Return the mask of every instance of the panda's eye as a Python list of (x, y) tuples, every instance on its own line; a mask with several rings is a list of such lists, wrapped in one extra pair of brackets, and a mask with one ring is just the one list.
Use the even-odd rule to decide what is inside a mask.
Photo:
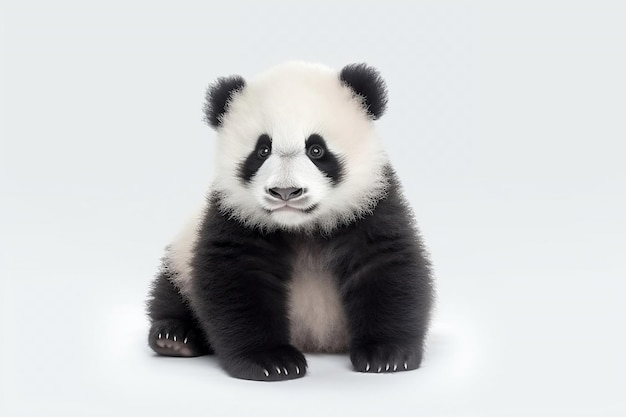
[(321, 158), (324, 154), (324, 149), (321, 145), (317, 144), (313, 144), (308, 150), (307, 153), (309, 157), (313, 159), (317, 159)]
[(269, 156), (269, 155), (271, 151), (268, 145), (261, 145), (258, 150), (258, 156), (263, 159)]

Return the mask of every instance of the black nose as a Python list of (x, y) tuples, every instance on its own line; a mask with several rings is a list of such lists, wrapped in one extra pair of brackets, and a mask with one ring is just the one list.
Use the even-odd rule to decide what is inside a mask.
[(271, 188), (267, 190), (270, 195), (274, 197), (285, 201), (299, 197), (303, 194), (303, 188), (298, 188), (291, 187), (287, 188)]

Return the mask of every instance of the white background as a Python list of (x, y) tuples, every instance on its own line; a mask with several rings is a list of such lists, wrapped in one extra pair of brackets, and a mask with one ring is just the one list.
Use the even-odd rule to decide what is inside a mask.
[[(497, 416), (510, 415), (626, 415), (625, 265), (626, 13), (622, 2), (327, 2), (148, 2), (2, 2), (2, 64), (0, 170), (0, 414), (4, 416), (341, 415)], [(378, 67), (389, 83), (389, 111), (378, 124), (432, 254), (437, 276), (438, 307), (423, 369), (394, 375), (364, 375), (351, 372), (347, 356), (309, 355), (309, 376), (300, 380), (269, 385), (227, 378), (213, 358), (181, 359), (155, 357), (148, 348), (144, 300), (164, 246), (203, 196), (212, 175), (214, 134), (201, 120), (205, 87), (218, 76), (237, 73), (248, 77), (278, 63), (295, 59), (321, 62), (339, 69), (345, 64), (364, 61)]]

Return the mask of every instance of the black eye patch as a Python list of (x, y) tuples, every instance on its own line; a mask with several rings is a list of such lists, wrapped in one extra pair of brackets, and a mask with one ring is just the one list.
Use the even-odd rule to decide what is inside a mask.
[(271, 138), (266, 134), (261, 134), (258, 139), (254, 149), (239, 166), (239, 176), (245, 183), (250, 182), (253, 177), (269, 156), (271, 154), (272, 144)]
[(341, 160), (327, 148), (325, 140), (318, 134), (311, 134), (305, 143), (307, 156), (316, 166), (323, 173), (331, 180), (333, 184), (337, 184), (342, 179), (343, 171)]

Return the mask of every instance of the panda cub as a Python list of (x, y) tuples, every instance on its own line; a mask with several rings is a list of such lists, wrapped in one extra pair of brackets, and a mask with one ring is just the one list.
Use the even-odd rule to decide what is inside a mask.
[(412, 370), (420, 367), (433, 299), (433, 287), (429, 264), (412, 216), (373, 122), (384, 114), (387, 102), (386, 85), (377, 70), (364, 64), (350, 64), (338, 72), (317, 64), (287, 63), (248, 80), (236, 75), (219, 79), (207, 89), (206, 120), (217, 132), (218, 147), (215, 177), (203, 208), (167, 248), (147, 304), (150, 319), (149, 346), (160, 355), (191, 357), (215, 353), (225, 371), (233, 377), (252, 380), (273, 381), (300, 378), (307, 373), (307, 363), (302, 352), (348, 352), (355, 371), (367, 373), (380, 373)]

